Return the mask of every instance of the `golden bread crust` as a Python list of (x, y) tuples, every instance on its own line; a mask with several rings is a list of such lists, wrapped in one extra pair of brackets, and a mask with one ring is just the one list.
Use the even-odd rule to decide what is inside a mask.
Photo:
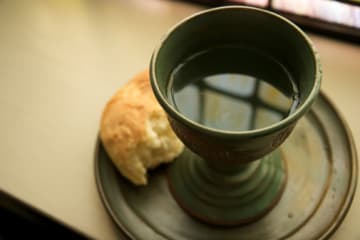
[[(108, 154), (113, 162), (123, 175), (136, 184), (143, 185), (147, 184), (146, 173), (146, 168), (154, 167), (161, 163), (152, 162), (148, 160), (144, 161), (141, 156), (136, 156), (139, 147), (149, 141), (148, 127), (149, 119), (153, 116), (160, 117), (167, 122), (165, 113), (158, 103), (151, 89), (148, 69), (137, 75), (127, 83), (119, 90), (115, 94), (106, 105), (102, 115), (100, 129), (100, 138)], [(167, 162), (171, 160), (165, 159), (161, 162)], [(174, 133), (171, 137), (176, 138)], [(170, 145), (174, 146), (173, 141)], [(176, 143), (177, 146), (182, 143)], [(177, 152), (181, 151), (177, 148)]]

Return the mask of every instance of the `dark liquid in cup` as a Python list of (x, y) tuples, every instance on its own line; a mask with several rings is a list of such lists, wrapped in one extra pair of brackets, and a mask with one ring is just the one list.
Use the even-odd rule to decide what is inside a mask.
[(196, 122), (211, 128), (230, 131), (241, 131), (252, 130), (266, 127), (284, 119), (295, 110), (299, 103), (299, 96), (297, 87), (288, 71), (278, 62), (273, 58), (255, 50), (229, 46), (224, 46), (210, 49), (193, 55), (182, 63), (172, 72), (168, 86), (168, 97), (172, 105), (186, 117)]

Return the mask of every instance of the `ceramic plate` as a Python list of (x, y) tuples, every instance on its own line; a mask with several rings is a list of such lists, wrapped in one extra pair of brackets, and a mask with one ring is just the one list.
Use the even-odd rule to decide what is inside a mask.
[(288, 180), (283, 194), (277, 205), (266, 215), (254, 223), (237, 227), (217, 227), (203, 223), (187, 215), (177, 204), (170, 194), (166, 177), (167, 166), (162, 166), (149, 174), (149, 185), (145, 187), (137, 187), (131, 184), (120, 175), (108, 157), (99, 140), (95, 155), (95, 170), (98, 189), (104, 204), (111, 217), (124, 233), (131, 239), (202, 239), (206, 240), (219, 239), (245, 239), (249, 240), (268, 239), (324, 239), (330, 236), (339, 226), (346, 214), (350, 206), (354, 195), (357, 179), (357, 159), (354, 144), (349, 130), (344, 122), (327, 98), (322, 93), (318, 98), (309, 112), (300, 120), (292, 134), (280, 148), (281, 152), (286, 160), (288, 169)]

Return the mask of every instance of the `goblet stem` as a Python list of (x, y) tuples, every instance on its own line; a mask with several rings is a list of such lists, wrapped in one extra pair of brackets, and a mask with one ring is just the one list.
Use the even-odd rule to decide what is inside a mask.
[(286, 166), (284, 161), (281, 157), (280, 151), (277, 150), (259, 160), (246, 164), (225, 164), (220, 162), (211, 161), (207, 161), (187, 149), (183, 153), (169, 169), (168, 176), (169, 184), (171, 192), (178, 203), (186, 212), (195, 217), (208, 223), (227, 226), (249, 223), (258, 219), (270, 210), (277, 202), (280, 198), (286, 182)]

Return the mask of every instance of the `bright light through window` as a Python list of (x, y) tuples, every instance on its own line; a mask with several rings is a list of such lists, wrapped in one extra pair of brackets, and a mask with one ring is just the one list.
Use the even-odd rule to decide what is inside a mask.
[(253, 6), (266, 7), (268, 6), (268, 2), (270, 1), (267, 0), (234, 0), (230, 2), (239, 3), (253, 5)]
[(360, 7), (335, 1), (329, 0), (303, 0), (299, 1), (289, 0), (272, 0), (272, 7), (275, 9), (297, 14), (300, 15), (335, 23), (360, 28)]

